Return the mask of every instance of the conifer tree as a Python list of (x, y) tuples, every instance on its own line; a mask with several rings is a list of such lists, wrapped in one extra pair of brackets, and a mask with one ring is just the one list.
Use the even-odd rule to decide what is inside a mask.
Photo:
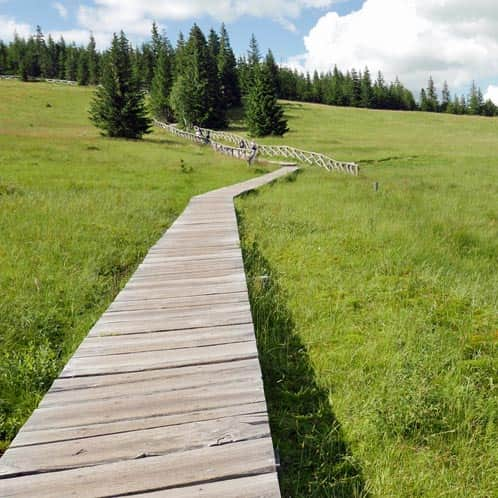
[(8, 56), (7, 46), (0, 39), (0, 74), (7, 74)]
[(89, 79), (89, 72), (88, 55), (85, 50), (80, 50), (78, 56), (77, 77), (77, 81), (80, 86), (84, 86), (88, 85)]
[(57, 79), (65, 79), (66, 75), (66, 52), (67, 54), (66, 44), (64, 39), (62, 35), (58, 43), (57, 67)]
[(151, 47), (153, 58), (153, 62), (154, 66), (156, 65), (160, 55), (160, 53), (163, 47), (163, 38), (159, 31), (157, 23), (153, 20), (151, 35), (152, 36)]
[(119, 36), (114, 34), (111, 47), (105, 58), (101, 85), (97, 89), (90, 111), (90, 117), (94, 124), (110, 137), (139, 138), (150, 131), (151, 122), (147, 115), (145, 104), (145, 96), (138, 79), (132, 68), (131, 48), (125, 34), (121, 31)]
[(435, 86), (432, 76), (429, 77), (428, 85), (426, 93), (426, 111), (431, 112), (437, 112), (439, 107), (439, 103)]
[(360, 107), (369, 108), (372, 106), (373, 96), (373, 91), (371, 78), (369, 69), (366, 66), (361, 81), (360, 104), (359, 102)]
[(92, 85), (97, 85), (99, 81), (99, 60), (98, 55), (96, 49), (96, 43), (93, 34), (90, 36), (90, 40), (87, 49), (88, 71), (89, 75), (88, 79), (88, 83)]
[(473, 81), (472, 84), (468, 101), (468, 113), (472, 115), (480, 115), (483, 105), (483, 98), (481, 90), (476, 86), (475, 81)]
[(158, 119), (162, 119), (168, 122), (173, 119), (173, 112), (170, 105), (170, 95), (173, 84), (173, 49), (168, 39), (163, 37), (162, 42), (158, 50), (158, 57), (154, 72), (154, 76), (151, 88), (151, 105), (153, 113)]
[(73, 42), (67, 49), (67, 54), (65, 62), (65, 79), (72, 81), (77, 81), (78, 61), (78, 57), (76, 45)]
[(421, 111), (428, 112), (430, 108), (427, 97), (426, 90), (422, 88), (420, 94), (420, 107)]
[(359, 107), (361, 102), (361, 72), (360, 74), (353, 68), (351, 72), (352, 87), (351, 88), (351, 105), (355, 107)]
[(444, 81), (442, 93), (441, 105), (440, 108), (441, 112), (448, 112), (448, 108), (450, 104), (451, 98), (451, 97), (447, 81)]
[(55, 78), (57, 75), (57, 48), (55, 43), (51, 35), (49, 35), (47, 41), (46, 49), (44, 55), (42, 65), (42, 73), (45, 78)]
[(279, 74), (279, 68), (276, 62), (273, 54), (271, 50), (268, 50), (266, 57), (264, 62), (268, 70), (271, 80), (272, 87), (274, 88), (274, 92), (277, 96), (280, 96), (279, 81), (278, 72)]
[(218, 34), (211, 28), (209, 33), (208, 40), (208, 48), (212, 57), (216, 60), (217, 60), (220, 52), (221, 43)]
[(178, 73), (171, 92), (170, 103), (177, 118), (186, 126), (196, 125), (215, 128), (226, 126), (226, 115), (222, 102), (216, 62), (210, 53), (206, 39), (200, 28), (194, 23), (187, 42), (180, 55), (182, 64), (178, 66)]
[(247, 69), (244, 74), (244, 77), (241, 81), (241, 86), (243, 94), (246, 95), (250, 92), (250, 90), (253, 86), (255, 81), (256, 73), (259, 69), (261, 61), (261, 54), (258, 43), (254, 34), (253, 33), (250, 40), (249, 49), (247, 55)]
[(220, 32), (220, 43), (219, 52), (217, 60), (218, 71), (222, 93), (222, 97), (225, 101), (228, 108), (239, 106), (241, 103), (241, 98), (237, 70), (237, 66), (235, 56), (230, 44), (230, 42), (228, 34), (224, 24), (222, 24)]
[(282, 107), (278, 104), (276, 96), (272, 87), (271, 76), (265, 64), (256, 69), (254, 76), (254, 83), (248, 95), (246, 105), (246, 120), (250, 134), (259, 137), (269, 135), (275, 135), (280, 136), (288, 132), (287, 121), (284, 117), (284, 112)]
[(218, 69), (218, 59), (220, 51), (220, 41), (218, 36), (214, 30), (211, 30), (208, 42), (208, 47), (206, 63), (208, 83), (208, 106), (210, 117), (208, 126), (214, 128), (225, 128), (228, 124), (227, 115), (228, 103), (223, 97), (222, 83)]

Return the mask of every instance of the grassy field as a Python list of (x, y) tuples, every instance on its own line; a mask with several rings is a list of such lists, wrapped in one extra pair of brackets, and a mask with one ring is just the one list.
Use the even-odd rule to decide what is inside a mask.
[[(286, 103), (291, 132), (283, 139), (268, 138), (267, 143), (284, 143), (329, 154), (338, 159), (360, 161), (363, 174), (358, 178), (308, 168), (292, 182), (281, 183), (238, 201), (246, 265), (270, 411), (272, 429), (282, 463), (282, 488), (285, 497), (433, 497), (490, 498), (498, 496), (498, 400), (496, 387), (498, 380), (498, 119), (331, 108), (326, 106)], [(373, 182), (379, 182), (380, 190), (374, 193)], [(242, 124), (233, 129), (244, 133)]]
[(246, 164), (216, 156), (213, 152), (160, 133), (154, 133), (141, 142), (104, 139), (88, 122), (87, 110), (92, 90), (39, 83), (34, 84), (0, 81), (0, 411), (0, 454), (27, 417), (93, 323), (106, 308), (148, 249), (183, 209), (192, 195), (251, 177), (259, 172), (247, 168)]

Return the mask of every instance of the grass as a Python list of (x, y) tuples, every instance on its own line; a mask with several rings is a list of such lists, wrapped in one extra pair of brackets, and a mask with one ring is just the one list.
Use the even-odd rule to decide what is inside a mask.
[[(333, 108), (317, 105), (285, 103), (292, 131), (279, 142), (329, 154), (338, 159), (360, 161), (363, 174), (358, 178), (308, 168), (292, 182), (283, 182), (237, 201), (243, 236), (243, 244), (274, 439), (279, 449), (282, 466), (281, 483), (284, 497), (495, 497), (498, 486), (498, 399), (497, 394), (498, 346), (498, 119)], [(379, 182), (380, 190), (375, 192), (372, 183)], [(244, 133), (240, 123), (233, 128)], [(267, 143), (280, 143), (272, 137)]]
[(256, 172), (248, 169), (245, 163), (233, 161), (160, 132), (155, 132), (143, 141), (112, 140), (101, 137), (88, 121), (87, 110), (92, 90), (39, 83), (26, 84), (10, 81), (0, 81), (0, 403), (0, 454), (34, 408), (91, 326), (109, 304), (151, 246), (184, 208), (191, 196), (254, 176)]

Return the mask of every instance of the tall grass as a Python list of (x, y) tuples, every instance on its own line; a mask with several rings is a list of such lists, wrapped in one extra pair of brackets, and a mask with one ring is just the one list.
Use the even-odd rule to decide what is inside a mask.
[(91, 326), (112, 300), (149, 248), (180, 213), (192, 195), (251, 177), (256, 173), (242, 163), (215, 156), (211, 151), (156, 132), (141, 142), (105, 139), (89, 124), (87, 113), (91, 90), (38, 83), (30, 84), (2, 81), (0, 89), (0, 454), (33, 410), (58, 373)]
[[(343, 151), (356, 142), (359, 159), (365, 158), (362, 177), (354, 178), (308, 169), (293, 183), (280, 184), (239, 201), (248, 266), (252, 267), (251, 247), (256, 240), (258, 257), (264, 263), (258, 274), (270, 272), (285, 303), (285, 315), (292, 317), (292, 326), (269, 327), (256, 318), (259, 337), (272, 333), (277, 351), (285, 348), (286, 340), (303, 345), (297, 361), (311, 374), (302, 375), (298, 390), (319, 389), (326, 406), (314, 414), (315, 426), (339, 427), (346, 451), (337, 450), (338, 457), (352, 463), (357, 486), (351, 496), (362, 493), (377, 497), (494, 497), (498, 488), (498, 399), (496, 389), (498, 365), (498, 241), (498, 138), (496, 120), (368, 111), (358, 111), (301, 105), (289, 108), (295, 141), (288, 137), (287, 142), (320, 151)], [(268, 390), (273, 431), (284, 462), (290, 457), (294, 466), (282, 468), (285, 496), (344, 496), (344, 492), (332, 485), (344, 478), (335, 458), (319, 458), (326, 453), (327, 437), (305, 437), (302, 449), (309, 443), (315, 450), (295, 459), (295, 446), (287, 447), (288, 427), (299, 425), (302, 416), (301, 405), (292, 398), (282, 401), (277, 374), (263, 352), (265, 385), (276, 384)], [(311, 487), (303, 487), (303, 476), (317, 463), (322, 466), (319, 479), (305, 478)], [(259, 317), (259, 289), (251, 284), (253, 311)], [(260, 308), (279, 315), (282, 304)], [(285, 410), (285, 426), (277, 420)], [(338, 159), (355, 159), (339, 152)], [(381, 186), (377, 193), (372, 186), (376, 180)], [(340, 128), (341, 118), (350, 128)], [(283, 330), (294, 339), (282, 338)]]

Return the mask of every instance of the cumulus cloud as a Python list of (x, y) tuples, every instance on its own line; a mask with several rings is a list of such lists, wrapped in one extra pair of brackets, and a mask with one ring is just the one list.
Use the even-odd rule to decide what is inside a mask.
[(297, 29), (292, 21), (297, 19), (305, 8), (326, 8), (341, 0), (189, 0), (114, 0), (94, 0), (93, 6), (80, 6), (78, 18), (81, 26), (94, 31), (104, 30), (113, 32), (123, 28), (128, 33), (136, 35), (145, 35), (149, 33), (152, 20), (174, 20), (178, 21), (198, 18), (202, 16), (209, 16), (219, 21), (231, 21), (248, 16), (264, 18), (271, 18), (293, 32)]
[(13, 18), (1, 15), (0, 16), (0, 40), (9, 40), (13, 39), (15, 33), (21, 37), (25, 37), (29, 36), (32, 31), (31, 25), (24, 23), (19, 23)]
[(426, 85), (428, 78), (431, 74), (440, 88), (445, 79), (455, 89), (467, 85), (473, 80), (487, 79), (498, 76), (498, 11), (495, 0), (405, 0), (366, 0), (360, 10), (342, 16), (332, 11), (323, 16), (304, 39), (306, 52), (289, 60), (289, 65), (308, 70), (328, 71), (336, 64), (344, 70), (354, 67), (360, 69), (368, 66), (372, 72), (382, 70), (387, 78), (394, 79), (397, 75), (410, 88), (415, 91)]
[(489, 85), (484, 97), (486, 100), (489, 99), (498, 106), (498, 86), (493, 85)]
[(67, 9), (62, 3), (58, 2), (54, 2), (52, 5), (63, 19), (67, 19), (68, 15), (68, 11)]

